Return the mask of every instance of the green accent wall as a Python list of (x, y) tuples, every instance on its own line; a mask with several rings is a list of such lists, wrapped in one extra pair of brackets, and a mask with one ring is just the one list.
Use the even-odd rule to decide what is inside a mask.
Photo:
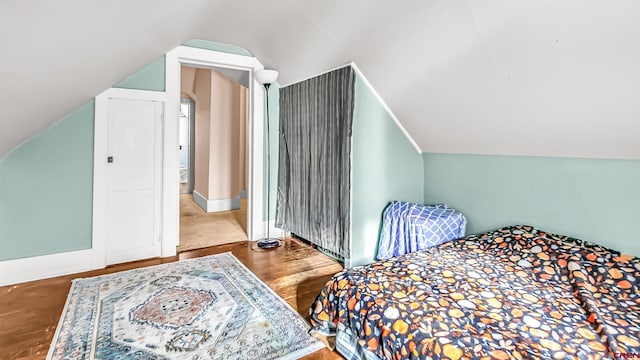
[(142, 90), (157, 91), (161, 92), (165, 91), (166, 56), (164, 54), (163, 56), (138, 71), (121, 82), (113, 86), (115, 88), (121, 88)]
[(254, 56), (247, 50), (239, 46), (228, 44), (210, 41), (198, 39), (192, 39), (181, 44), (181, 45), (215, 51), (229, 53), (238, 55), (249, 56)]
[(352, 254), (351, 261), (352, 265), (359, 265), (373, 262), (376, 253), (384, 208), (393, 200), (401, 200), (415, 202), (423, 202), (423, 163), (422, 156), (413, 146), (361, 78), (357, 76), (355, 84), (355, 102), (352, 137), (352, 153), (351, 224)]
[[(268, 220), (275, 220), (275, 215), (277, 191), (277, 178), (279, 158), (279, 85), (275, 83), (270, 86), (268, 93), (269, 109), (269, 124), (270, 160), (271, 164), (270, 169), (270, 206), (268, 216)], [(265, 135), (264, 148), (263, 175), (266, 180), (267, 174), (267, 141)], [(267, 202), (266, 189), (267, 185), (265, 180), (263, 191), (265, 192), (263, 206), (263, 220), (267, 220)], [(265, 117), (266, 115), (266, 100), (265, 102)], [(266, 125), (264, 130), (266, 135)], [(266, 124), (266, 116), (265, 123)]]
[(463, 155), (424, 153), (423, 157), (424, 163), (424, 203), (443, 202), (463, 212), (468, 220), (467, 233), (474, 234), (510, 225), (525, 224), (552, 232), (569, 235), (588, 241), (604, 245), (613, 249), (640, 256), (640, 244), (636, 227), (640, 218), (640, 192), (637, 187), (640, 176), (640, 161), (512, 156)]
[(92, 210), (93, 132), (94, 102), (91, 100), (11, 152), (0, 160), (0, 248), (0, 261), (55, 253), (86, 249), (91, 248)]

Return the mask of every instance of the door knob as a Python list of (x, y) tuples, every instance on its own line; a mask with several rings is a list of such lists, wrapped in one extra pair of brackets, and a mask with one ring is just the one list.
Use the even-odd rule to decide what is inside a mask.
[(109, 163), (113, 163), (113, 156), (108, 156), (107, 161)]

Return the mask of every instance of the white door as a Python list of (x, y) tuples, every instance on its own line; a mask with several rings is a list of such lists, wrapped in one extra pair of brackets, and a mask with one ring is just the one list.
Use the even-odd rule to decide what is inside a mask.
[(161, 201), (162, 135), (163, 103), (154, 101), (109, 99), (108, 106), (108, 152), (107, 165), (108, 177), (106, 248), (106, 264), (112, 264), (161, 256)]

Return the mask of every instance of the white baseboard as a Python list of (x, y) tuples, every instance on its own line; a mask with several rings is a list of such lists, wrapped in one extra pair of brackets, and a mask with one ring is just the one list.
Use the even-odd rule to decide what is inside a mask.
[(212, 200), (208, 199), (196, 191), (194, 189), (193, 194), (194, 200), (201, 208), (207, 212), (214, 212), (223, 211), (236, 210), (241, 208), (240, 196), (232, 198), (226, 199), (214, 199)]
[(0, 261), (0, 286), (15, 284), (31, 281), (77, 273), (96, 269), (92, 256), (92, 249), (75, 251), (10, 260)]
[(247, 199), (248, 193), (249, 192), (245, 189), (246, 190), (241, 190), (240, 193), (240, 198), (243, 199)]

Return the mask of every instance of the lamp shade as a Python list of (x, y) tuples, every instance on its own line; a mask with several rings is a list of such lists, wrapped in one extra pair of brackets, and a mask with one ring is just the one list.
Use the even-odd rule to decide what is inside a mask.
[(274, 70), (269, 70), (263, 69), (265, 70), (259, 70), (255, 72), (255, 77), (258, 82), (262, 84), (270, 84), (277, 80), (278, 75), (278, 71)]

